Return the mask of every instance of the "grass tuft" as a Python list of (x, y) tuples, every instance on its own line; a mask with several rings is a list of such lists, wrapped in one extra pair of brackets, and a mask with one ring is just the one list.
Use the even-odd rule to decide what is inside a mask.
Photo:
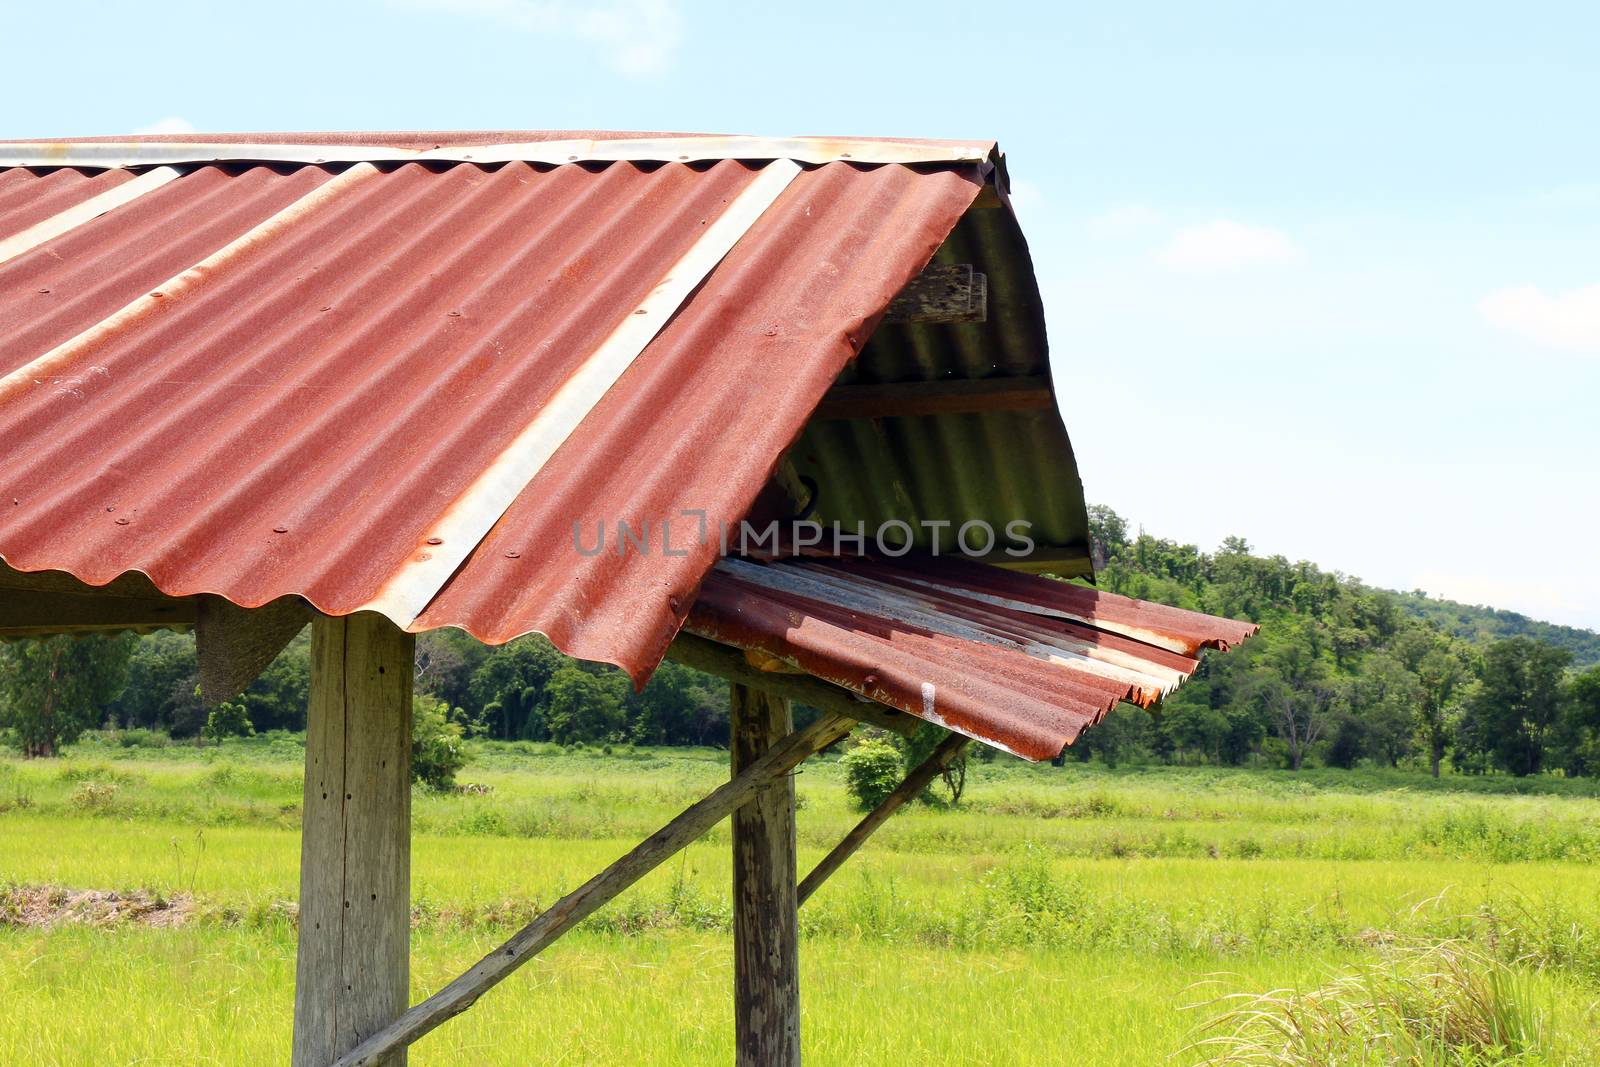
[(1551, 1000), (1531, 968), (1499, 960), (1477, 947), (1459, 941), (1430, 945), (1390, 946), (1380, 959), (1312, 991), (1279, 990), (1258, 994), (1229, 994), (1202, 1005), (1218, 1012), (1198, 1028), (1184, 1051), (1208, 1067), (1308, 1067), (1400, 1065), (1407, 1067), (1487, 1067), (1491, 1065), (1546, 1065), (1593, 1062), (1555, 1048), (1550, 1033)]

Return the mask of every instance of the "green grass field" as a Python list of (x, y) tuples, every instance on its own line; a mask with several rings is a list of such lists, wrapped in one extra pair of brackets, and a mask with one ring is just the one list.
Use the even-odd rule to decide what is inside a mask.
[[(1600, 800), (1584, 782), (1447, 779), (1441, 783), (1406, 774), (977, 765), (959, 810), (918, 805), (899, 815), (802, 910), (806, 1062), (811, 1064), (1192, 1064), (1185, 1038), (1220, 994), (1314, 987), (1401, 944), (1463, 939), (1512, 964), (1546, 1024), (1543, 1051), (1516, 1064), (1599, 1063), (1600, 999)], [(286, 1063), (293, 977), (300, 747), (280, 736), (204, 749), (80, 745), (61, 761), (0, 762), (0, 1064)], [(493, 787), (487, 795), (415, 796), (413, 994), (435, 990), (523, 922), (727, 776), (725, 753), (695, 750), (572, 752), (524, 744), (483, 746), (460, 780)], [(728, 830), (724, 825), (657, 871), (463, 1016), (416, 1045), (413, 1064), (702, 1064), (731, 1060)], [(140, 891), (186, 902), (187, 922), (169, 928), (136, 922), (39, 924), (18, 903), (38, 889)], [(854, 823), (836, 762), (808, 762), (798, 780), (803, 869)]]

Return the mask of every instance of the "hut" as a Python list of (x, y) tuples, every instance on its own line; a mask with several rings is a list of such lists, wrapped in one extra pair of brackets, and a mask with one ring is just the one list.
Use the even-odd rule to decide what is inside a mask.
[[(1202, 647), (1228, 648), (1254, 627), (1103, 593), (1056, 579), (1093, 576), (1084, 498), (1058, 405), (1092, 402), (1052, 387), (1039, 295), (997, 145), (979, 142), (489, 131), (464, 133), (238, 135), (0, 145), (0, 636), (192, 626), (208, 700), (236, 694), (308, 620), (313, 629), (293, 1051), (296, 1067), (403, 1063), (406, 1046), (463, 1009), (574, 925), (724, 817), (733, 817), (737, 1046), (740, 1065), (799, 1063), (797, 907), (885, 818), (971, 740), (1032, 760), (1053, 759), (1120, 700), (1149, 705), (1190, 675)], [(414, 634), (455, 626), (491, 644), (538, 632), (572, 656), (618, 665), (639, 684), (669, 655), (731, 681), (732, 777), (431, 997), (408, 1008), (409, 738)], [(895, 731), (935, 722), (950, 737), (802, 883), (797, 877), (792, 770), (866, 721)], [(795, 730), (795, 701), (824, 713)]]

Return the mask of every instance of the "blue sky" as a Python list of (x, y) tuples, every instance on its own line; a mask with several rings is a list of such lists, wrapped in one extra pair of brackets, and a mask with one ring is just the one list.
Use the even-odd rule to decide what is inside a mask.
[(1600, 7), (1592, 4), (880, 4), (744, 4), (665, 0), (374, 0), (356, 3), (16, 4), (0, 4), (9, 85), (0, 109), (4, 137), (65, 136), (142, 130), (596, 128), (997, 138), (1006, 151), (1047, 301), (1057, 384), (1089, 494), (1159, 534), (1210, 546), (1237, 531), (1262, 550), (1308, 559), (1389, 587), (1414, 588), (1600, 629), (1600, 145), (1594, 107), (1600, 99)]

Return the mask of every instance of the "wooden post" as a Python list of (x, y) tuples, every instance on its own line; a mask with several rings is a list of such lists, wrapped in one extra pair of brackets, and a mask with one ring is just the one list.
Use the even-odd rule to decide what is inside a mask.
[[(764, 788), (732, 815), (736, 1067), (796, 1067), (800, 1064), (798, 934), (796, 883), (795, 800), (793, 778), (784, 776)], [(756, 760), (792, 730), (792, 708), (787, 700), (735, 683), (731, 687), (731, 755), (734, 775)]]
[[(363, 613), (347, 617), (314, 619), (303, 811), (299, 931), (292, 1067), (323, 1067), (402, 1014), (408, 1003), (411, 709), (414, 638), (380, 615)], [(402, 1050), (383, 1062), (386, 1067), (405, 1064)]]
[(805, 759), (849, 734), (855, 720), (830, 713), (771, 748), (767, 754), (685, 811), (597, 875), (561, 899), (466, 972), (336, 1061), (331, 1067), (373, 1067), (397, 1049), (405, 1047), (454, 1016), (469, 1009), (477, 999), (588, 916), (754, 797), (766, 784), (789, 773)]

